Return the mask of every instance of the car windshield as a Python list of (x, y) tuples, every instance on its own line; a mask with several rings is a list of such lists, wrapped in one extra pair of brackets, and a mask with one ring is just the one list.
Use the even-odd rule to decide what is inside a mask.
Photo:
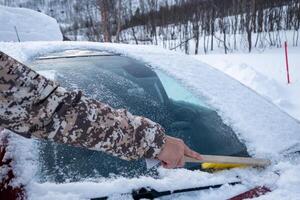
[[(102, 55), (61, 57), (37, 59), (30, 64), (34, 69), (43, 74), (52, 75), (61, 85), (69, 90), (81, 90), (88, 96), (108, 104), (115, 108), (125, 108), (135, 115), (142, 115), (149, 118), (154, 121), (160, 123), (166, 130), (167, 134), (181, 138), (193, 149), (204, 154), (231, 155), (248, 156), (247, 151), (245, 146), (240, 142), (231, 128), (223, 123), (222, 119), (213, 108), (208, 107), (203, 99), (195, 96), (175, 79), (160, 71), (154, 71), (143, 63), (130, 58), (118, 55), (108, 55)], [(98, 152), (44, 141), (40, 141), (39, 146), (40, 176), (42, 181), (53, 181), (58, 182), (73, 181), (77, 181), (88, 178), (103, 177), (116, 175), (131, 176), (136, 176), (149, 173), (146, 169), (144, 161), (126, 161), (115, 158), (102, 152)]]

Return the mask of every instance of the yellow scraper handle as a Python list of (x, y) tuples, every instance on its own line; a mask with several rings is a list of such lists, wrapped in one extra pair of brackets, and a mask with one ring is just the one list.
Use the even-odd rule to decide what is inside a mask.
[(263, 159), (247, 157), (243, 157), (225, 156), (205, 155), (202, 155), (203, 160), (198, 160), (193, 158), (187, 157), (185, 157), (185, 162), (200, 163), (222, 164), (234, 165), (245, 166), (250, 166), (263, 167), (267, 166), (271, 164), (271, 161), (267, 159)]
[(235, 168), (243, 168), (247, 167), (247, 165), (237, 164), (230, 164), (214, 163), (202, 163), (201, 166), (202, 169), (209, 170), (209, 169), (216, 170), (230, 169)]
[[(247, 167), (251, 166), (258, 167), (265, 167), (271, 164), (271, 161), (267, 159), (263, 159), (247, 157), (243, 157), (225, 156), (205, 155), (202, 155), (203, 159), (199, 160), (185, 156), (185, 162), (194, 163), (200, 163), (202, 167), (202, 169), (217, 169), (215, 170), (222, 169), (226, 169), (238, 167)], [(155, 159), (146, 159), (147, 169), (150, 169), (160, 163), (160, 161)]]

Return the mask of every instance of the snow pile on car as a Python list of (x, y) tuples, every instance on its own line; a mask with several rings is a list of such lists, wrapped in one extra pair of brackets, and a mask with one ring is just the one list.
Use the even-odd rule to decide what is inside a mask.
[(16, 42), (20, 40), (21, 41), (62, 41), (63, 37), (58, 24), (56, 20), (46, 15), (29, 9), (21, 8), (16, 8), (0, 6), (0, 41), (5, 41), (7, 42), (12, 41)]
[[(217, 184), (234, 180), (238, 176), (244, 185), (230, 186), (225, 186), (220, 189), (186, 194), (171, 197), (168, 199), (227, 199), (239, 193), (257, 186), (267, 185), (274, 191), (259, 199), (300, 199), (299, 185), (300, 179), (298, 175), (300, 168), (300, 158), (293, 152), (300, 151), (300, 123), (282, 111), (276, 106), (253, 91), (219, 71), (186, 55), (151, 46), (144, 46), (109, 44), (82, 42), (26, 42), (24, 43), (0, 43), (0, 50), (26, 63), (30, 60), (47, 53), (73, 49), (82, 49), (105, 50), (122, 54), (142, 61), (169, 74), (175, 78), (196, 95), (206, 99), (208, 104), (216, 110), (227, 124), (234, 128), (240, 139), (245, 142), (251, 154), (260, 157), (272, 158), (273, 165), (265, 170), (247, 169), (238, 169), (212, 174), (197, 171), (193, 172), (184, 169), (170, 170), (160, 169), (159, 173), (160, 180), (149, 177), (142, 177), (131, 179), (120, 177), (106, 179), (84, 180), (82, 182), (58, 184), (52, 183), (38, 183), (35, 178), (27, 187), (30, 199), (81, 199), (126, 192), (131, 192), (132, 189), (144, 186), (149, 186), (157, 190), (185, 188), (210, 184)], [(121, 199), (118, 194), (115, 199)], [(24, 162), (24, 166), (29, 165)], [(123, 198), (128, 199), (128, 196)]]

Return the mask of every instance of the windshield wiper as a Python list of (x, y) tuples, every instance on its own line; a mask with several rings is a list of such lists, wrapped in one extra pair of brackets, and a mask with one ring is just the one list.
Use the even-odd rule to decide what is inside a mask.
[[(179, 193), (183, 193), (188, 192), (205, 190), (210, 189), (214, 189), (219, 188), (227, 184), (230, 185), (242, 184), (241, 183), (240, 181), (235, 181), (237, 182), (231, 182), (222, 184), (210, 185), (206, 186), (189, 188), (176, 190), (168, 190), (159, 192), (159, 191), (149, 188), (142, 187), (141, 189), (135, 190), (131, 193), (120, 194), (123, 195), (132, 195), (132, 198), (135, 200), (146, 199), (152, 199), (160, 197), (174, 194)], [(106, 197), (91, 198), (91, 200), (105, 200), (109, 198), (109, 196), (104, 196)]]

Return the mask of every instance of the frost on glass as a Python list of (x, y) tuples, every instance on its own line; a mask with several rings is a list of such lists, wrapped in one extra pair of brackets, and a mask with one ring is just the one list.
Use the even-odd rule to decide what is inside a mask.
[[(106, 103), (115, 108), (125, 108), (135, 115), (141, 115), (161, 124), (165, 129), (167, 134), (181, 138), (192, 148), (201, 153), (207, 154), (230, 155), (248, 155), (244, 145), (240, 143), (232, 129), (223, 123), (216, 111), (205, 105), (204, 100), (194, 96), (192, 92), (181, 86), (179, 82), (173, 78), (159, 71), (156, 73), (142, 63), (126, 57), (109, 55), (111, 56), (100, 56), (53, 59), (49, 59), (37, 61), (32, 64), (36, 70), (42, 70), (46, 72), (49, 70), (55, 71), (55, 78), (61, 85), (69, 90), (82, 90), (84, 94), (90, 97)], [(40, 176), (42, 181), (54, 181), (59, 182), (72, 181), (76, 181), (88, 178), (103, 177), (111, 176), (113, 174), (128, 176), (138, 176), (144, 174), (150, 174), (146, 170), (144, 161), (137, 161), (129, 162), (118, 159), (101, 152), (98, 152), (46, 142), (40, 142)]]

